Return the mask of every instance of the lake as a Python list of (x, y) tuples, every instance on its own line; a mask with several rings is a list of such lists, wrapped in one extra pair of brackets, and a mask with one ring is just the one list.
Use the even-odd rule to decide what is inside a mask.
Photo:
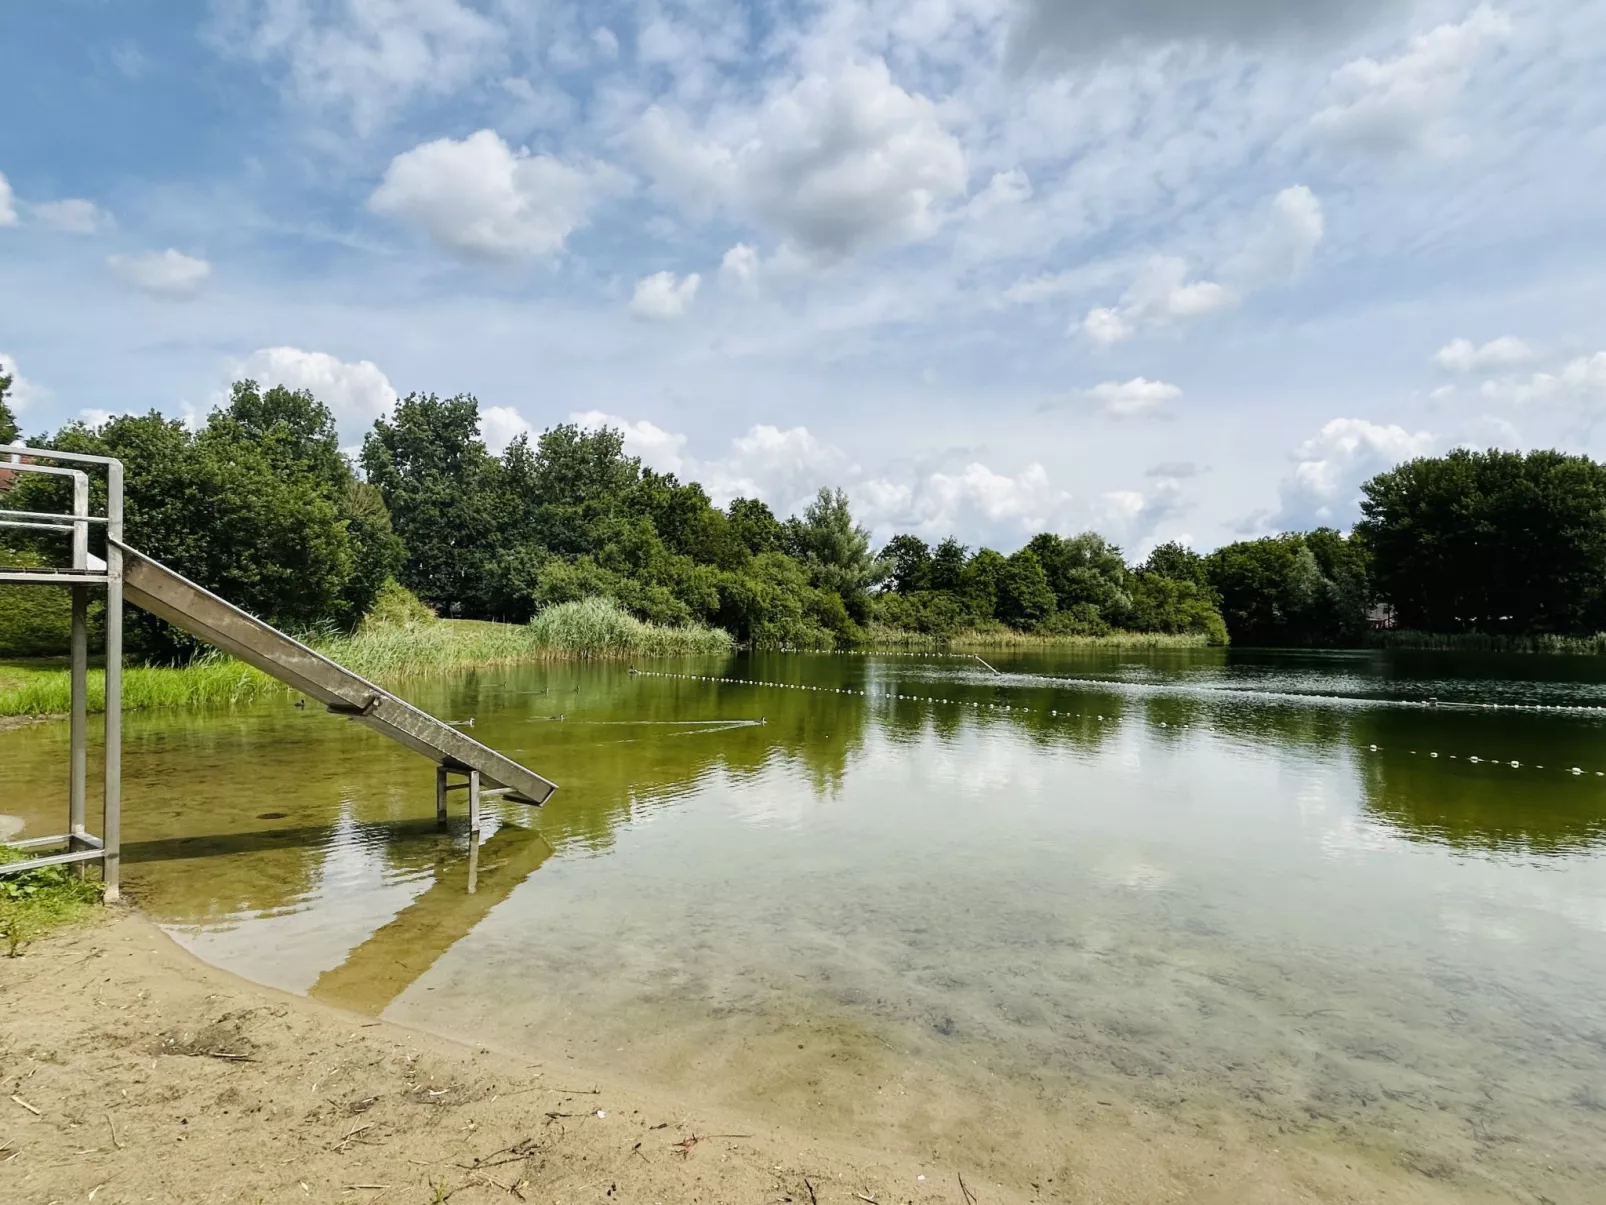
[[(490, 803), (472, 893), (461, 794), (447, 834), (433, 828), (433, 768), (366, 730), (285, 698), (239, 710), (126, 717), (125, 881), (140, 905), (199, 956), (254, 980), (493, 1047), (568, 1055), (822, 1132), (919, 1150), (944, 1144), (997, 1171), (1056, 1165), (1056, 1144), (1108, 1114), (1191, 1134), (1371, 1162), (1483, 1200), (1606, 1200), (1606, 666), (1596, 659), (1199, 651), (953, 655), (750, 654), (712, 661), (518, 667), (408, 683), (401, 693), (561, 784), (545, 809)], [(65, 723), (0, 733), (5, 802), (35, 833), (59, 829), (66, 768)]]

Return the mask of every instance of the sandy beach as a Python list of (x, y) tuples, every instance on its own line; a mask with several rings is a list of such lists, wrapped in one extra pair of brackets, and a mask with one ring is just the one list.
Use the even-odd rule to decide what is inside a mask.
[[(1495, 1199), (1446, 1178), (1308, 1146), (1279, 1149), (1218, 1128), (1187, 1133), (1168, 1120), (1116, 1114), (1075, 1131), (1034, 1118), (923, 1150), (880, 1149), (833, 1123), (812, 1133), (608, 1077), (561, 1054), (543, 1062), (464, 1045), (253, 984), (194, 959), (134, 908), (117, 908), (96, 921), (47, 937), (17, 960), (0, 960), (0, 1197), (9, 1202), (427, 1202), (452, 1201), (641, 1202), (903, 1203), (1120, 1202), (1420, 1202)], [(935, 1132), (953, 1133), (965, 1102), (923, 1101)]]

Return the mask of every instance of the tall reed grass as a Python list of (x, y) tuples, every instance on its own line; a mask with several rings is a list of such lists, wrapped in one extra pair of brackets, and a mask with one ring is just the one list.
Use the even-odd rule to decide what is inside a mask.
[(873, 623), (867, 633), (867, 646), (939, 650), (962, 650), (996, 648), (1073, 649), (1185, 649), (1209, 647), (1209, 639), (1203, 634), (1172, 634), (1117, 631), (1099, 635), (1043, 634), (1022, 632), (1004, 627), (963, 631), (947, 636), (935, 636)]
[(1387, 649), (1442, 651), (1593, 655), (1606, 654), (1606, 632), (1587, 635), (1507, 635), (1476, 633), (1440, 634), (1401, 629), (1373, 632), (1368, 639), (1368, 646)]
[[(734, 644), (724, 631), (700, 626), (666, 627), (638, 621), (609, 600), (592, 598), (547, 609), (528, 625), (426, 619), (394, 624), (367, 624), (354, 634), (309, 641), (323, 654), (361, 676), (382, 682), (465, 668), (562, 659), (728, 653)], [(241, 704), (288, 689), (258, 670), (218, 653), (178, 667), (128, 667), (123, 674), (123, 706), (131, 710)], [(6, 676), (0, 680), (0, 717), (63, 714), (70, 708), (70, 676), (63, 667)], [(90, 709), (104, 709), (104, 672), (94, 669), (89, 676)]]

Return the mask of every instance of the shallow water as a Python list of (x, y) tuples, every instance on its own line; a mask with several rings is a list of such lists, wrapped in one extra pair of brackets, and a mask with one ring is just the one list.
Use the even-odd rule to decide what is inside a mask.
[[(283, 701), (231, 712), (127, 718), (126, 878), (142, 904), (201, 956), (263, 982), (504, 1048), (557, 1049), (796, 1119), (849, 1091), (954, 1084), (987, 1100), (1142, 1107), (1187, 1122), (1307, 1137), (1516, 1200), (1606, 1200), (1606, 710), (1606, 670), (1597, 659), (1198, 652), (989, 656), (998, 673), (967, 657), (757, 655), (713, 662), (519, 668), (409, 684), (408, 696), (562, 784), (545, 810), (493, 805), (470, 896), (463, 820), (436, 834), (429, 764), (358, 727)], [(66, 727), (52, 723), (0, 735), (5, 802), (35, 833), (59, 829)], [(931, 1128), (906, 1105), (877, 1104), (876, 1120), (917, 1143)]]

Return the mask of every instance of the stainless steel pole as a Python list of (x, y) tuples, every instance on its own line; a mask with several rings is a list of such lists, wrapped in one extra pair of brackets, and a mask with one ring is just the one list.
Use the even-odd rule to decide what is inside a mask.
[(123, 538), (123, 465), (115, 460), (108, 463), (108, 495), (107, 502), (108, 536), (106, 548), (107, 574), (105, 697), (105, 771), (104, 775), (103, 870), (106, 901), (115, 903), (120, 897), (121, 718), (123, 635), (123, 558), (120, 545)]
[[(75, 585), (71, 587), (70, 672), (70, 777), (68, 851), (78, 848), (86, 829), (87, 740), (87, 628), (88, 586)], [(88, 569), (88, 522), (74, 522), (72, 538), (72, 567), (79, 572)], [(73, 472), (73, 511), (75, 518), (82, 520), (88, 516), (89, 486), (87, 473)]]

